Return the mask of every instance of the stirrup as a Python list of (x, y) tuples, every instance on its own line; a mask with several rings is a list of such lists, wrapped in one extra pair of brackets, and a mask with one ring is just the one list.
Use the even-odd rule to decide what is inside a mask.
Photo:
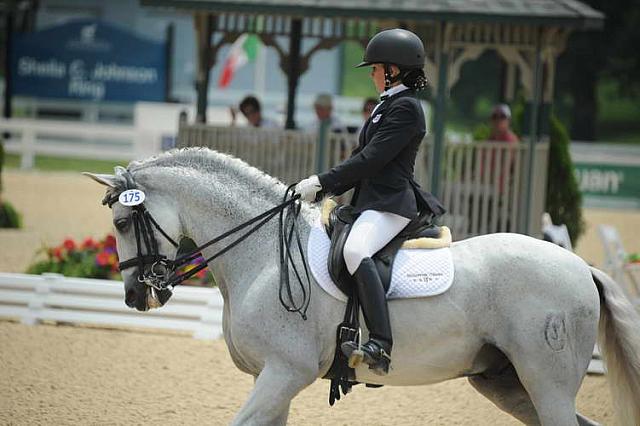
[(368, 342), (361, 346), (356, 342), (346, 342), (341, 345), (341, 349), (348, 358), (348, 364), (350, 368), (355, 368), (362, 363), (368, 364), (370, 369), (376, 374), (382, 376), (388, 374), (391, 359), (389, 355), (381, 345), (374, 341), (370, 340)]

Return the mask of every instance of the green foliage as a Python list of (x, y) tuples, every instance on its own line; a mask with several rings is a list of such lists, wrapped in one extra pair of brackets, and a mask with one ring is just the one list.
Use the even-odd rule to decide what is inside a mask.
[[(113, 174), (114, 166), (118, 165), (126, 167), (127, 163), (120, 160), (96, 160), (75, 158), (53, 157), (41, 155), (37, 155), (35, 159), (35, 163), (34, 167), (39, 170), (54, 171), (76, 171), (80, 172), (87, 171), (99, 173)], [(6, 166), (9, 168), (20, 168), (20, 156), (13, 154), (6, 154)]]
[(2, 172), (4, 164), (5, 159), (5, 155), (4, 144), (1, 138), (4, 136), (0, 135), (0, 193), (2, 190)]
[(474, 141), (487, 141), (491, 133), (491, 128), (488, 124), (484, 123), (479, 125), (473, 130), (472, 136)]
[(551, 216), (553, 223), (566, 225), (573, 244), (575, 245), (585, 230), (585, 224), (582, 214), (582, 195), (579, 190), (574, 168), (569, 151), (570, 140), (566, 128), (555, 116), (551, 114), (550, 121), (550, 139), (546, 205), (546, 210)]
[(6, 202), (0, 202), (0, 228), (22, 228), (22, 221), (21, 216), (14, 208), (10, 203), (5, 201)]
[(367, 98), (365, 97), (373, 97), (377, 98), (377, 93), (373, 84), (369, 77), (370, 67), (358, 68), (354, 66), (361, 62), (364, 54), (364, 48), (357, 42), (350, 41), (344, 43), (342, 58), (343, 63), (342, 68), (342, 74), (343, 78), (341, 86), (341, 94), (344, 96)]

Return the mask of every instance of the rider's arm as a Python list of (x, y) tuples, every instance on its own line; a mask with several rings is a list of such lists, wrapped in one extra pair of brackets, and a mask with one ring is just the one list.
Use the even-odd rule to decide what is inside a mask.
[(326, 172), (318, 175), (323, 191), (338, 195), (353, 187), (361, 180), (375, 175), (413, 140), (417, 130), (418, 110), (410, 97), (397, 100), (382, 117), (383, 122), (367, 145), (354, 155)]

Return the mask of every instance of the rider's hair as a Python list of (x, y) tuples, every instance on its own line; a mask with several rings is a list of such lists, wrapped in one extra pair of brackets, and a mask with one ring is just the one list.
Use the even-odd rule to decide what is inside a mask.
[(400, 69), (400, 79), (403, 84), (411, 89), (416, 90), (422, 90), (426, 88), (427, 82), (426, 77), (422, 68), (414, 68), (410, 69)]

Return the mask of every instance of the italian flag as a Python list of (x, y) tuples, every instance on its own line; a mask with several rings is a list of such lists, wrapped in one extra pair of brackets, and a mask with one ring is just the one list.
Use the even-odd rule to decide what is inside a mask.
[(258, 40), (257, 36), (248, 34), (242, 34), (232, 45), (226, 58), (225, 63), (218, 82), (218, 87), (225, 88), (230, 84), (236, 71), (250, 61), (254, 61), (256, 57), (258, 47)]

